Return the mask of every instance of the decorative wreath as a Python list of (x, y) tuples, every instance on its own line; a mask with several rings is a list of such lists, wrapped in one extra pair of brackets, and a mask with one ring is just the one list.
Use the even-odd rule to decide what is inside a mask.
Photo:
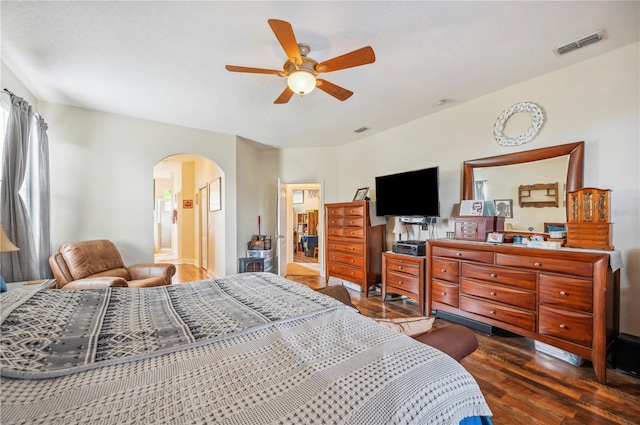
[[(544, 122), (544, 116), (543, 112), (539, 106), (530, 102), (520, 102), (504, 110), (496, 122), (494, 128), (494, 135), (499, 145), (504, 146), (518, 146), (530, 142), (537, 134)], [(507, 120), (513, 115), (519, 112), (530, 112), (532, 119), (532, 124), (526, 132), (518, 137), (510, 138), (503, 135), (504, 126)]]

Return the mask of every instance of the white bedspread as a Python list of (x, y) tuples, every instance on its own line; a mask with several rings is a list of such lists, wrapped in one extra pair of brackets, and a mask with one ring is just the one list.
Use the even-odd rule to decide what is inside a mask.
[[(268, 318), (247, 328), (194, 341), (186, 341), (177, 349), (163, 348), (144, 357), (138, 353), (115, 362), (109, 355), (103, 366), (72, 365), (80, 371), (43, 379), (21, 379), (5, 376), (6, 363), (2, 359), (1, 423), (95, 423), (134, 424), (153, 423), (288, 424), (292, 423), (379, 424), (457, 424), (465, 417), (491, 415), (490, 411), (474, 379), (454, 360), (435, 349), (381, 326), (347, 307), (340, 306), (305, 287), (270, 274), (255, 273), (209, 281), (213, 286), (227, 288), (224, 293), (247, 294), (242, 285), (270, 288), (265, 294), (269, 304), (278, 299), (285, 305), (290, 301), (303, 310), (300, 314), (269, 318), (262, 313), (253, 315)], [(11, 317), (20, 311), (18, 297), (10, 292), (2, 295), (2, 356), (9, 352), (5, 347), (5, 332), (15, 334), (11, 323), (24, 323), (26, 318)], [(209, 305), (212, 311), (202, 313), (213, 318), (218, 310), (229, 314), (231, 305), (236, 305), (245, 315), (262, 308), (239, 302), (239, 297), (199, 305)], [(145, 291), (153, 288), (126, 288), (118, 291)], [(136, 316), (146, 316), (148, 310), (127, 312)], [(47, 309), (44, 298), (39, 301), (43, 311)]]

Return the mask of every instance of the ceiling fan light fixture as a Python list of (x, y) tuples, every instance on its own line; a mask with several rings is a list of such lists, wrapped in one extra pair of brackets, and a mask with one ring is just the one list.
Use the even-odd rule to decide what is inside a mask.
[(292, 72), (287, 79), (287, 84), (292, 91), (302, 96), (309, 93), (315, 89), (316, 85), (316, 81), (315, 76), (310, 72), (303, 69)]

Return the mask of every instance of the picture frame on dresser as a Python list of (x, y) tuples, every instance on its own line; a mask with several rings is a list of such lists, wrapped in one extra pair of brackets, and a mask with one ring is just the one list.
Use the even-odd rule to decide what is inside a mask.
[(369, 191), (369, 187), (365, 187), (363, 188), (359, 188), (356, 192), (354, 196), (353, 201), (362, 201), (366, 199), (366, 196)]
[(503, 243), (504, 237), (504, 233), (498, 232), (488, 232), (486, 242), (491, 243)]

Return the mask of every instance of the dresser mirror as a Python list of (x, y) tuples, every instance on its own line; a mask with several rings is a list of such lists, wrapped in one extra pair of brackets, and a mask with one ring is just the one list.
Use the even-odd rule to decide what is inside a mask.
[[(545, 223), (566, 223), (566, 202), (567, 192), (581, 188), (583, 184), (584, 141), (573, 143), (466, 161), (463, 164), (463, 200), (494, 200), (499, 207), (498, 214), (505, 216), (505, 230), (517, 232), (545, 232)], [(549, 192), (543, 190), (526, 192), (528, 197), (527, 202), (522, 202), (522, 193), (521, 186), (532, 187), (544, 187), (557, 184), (557, 206), (548, 200)]]

